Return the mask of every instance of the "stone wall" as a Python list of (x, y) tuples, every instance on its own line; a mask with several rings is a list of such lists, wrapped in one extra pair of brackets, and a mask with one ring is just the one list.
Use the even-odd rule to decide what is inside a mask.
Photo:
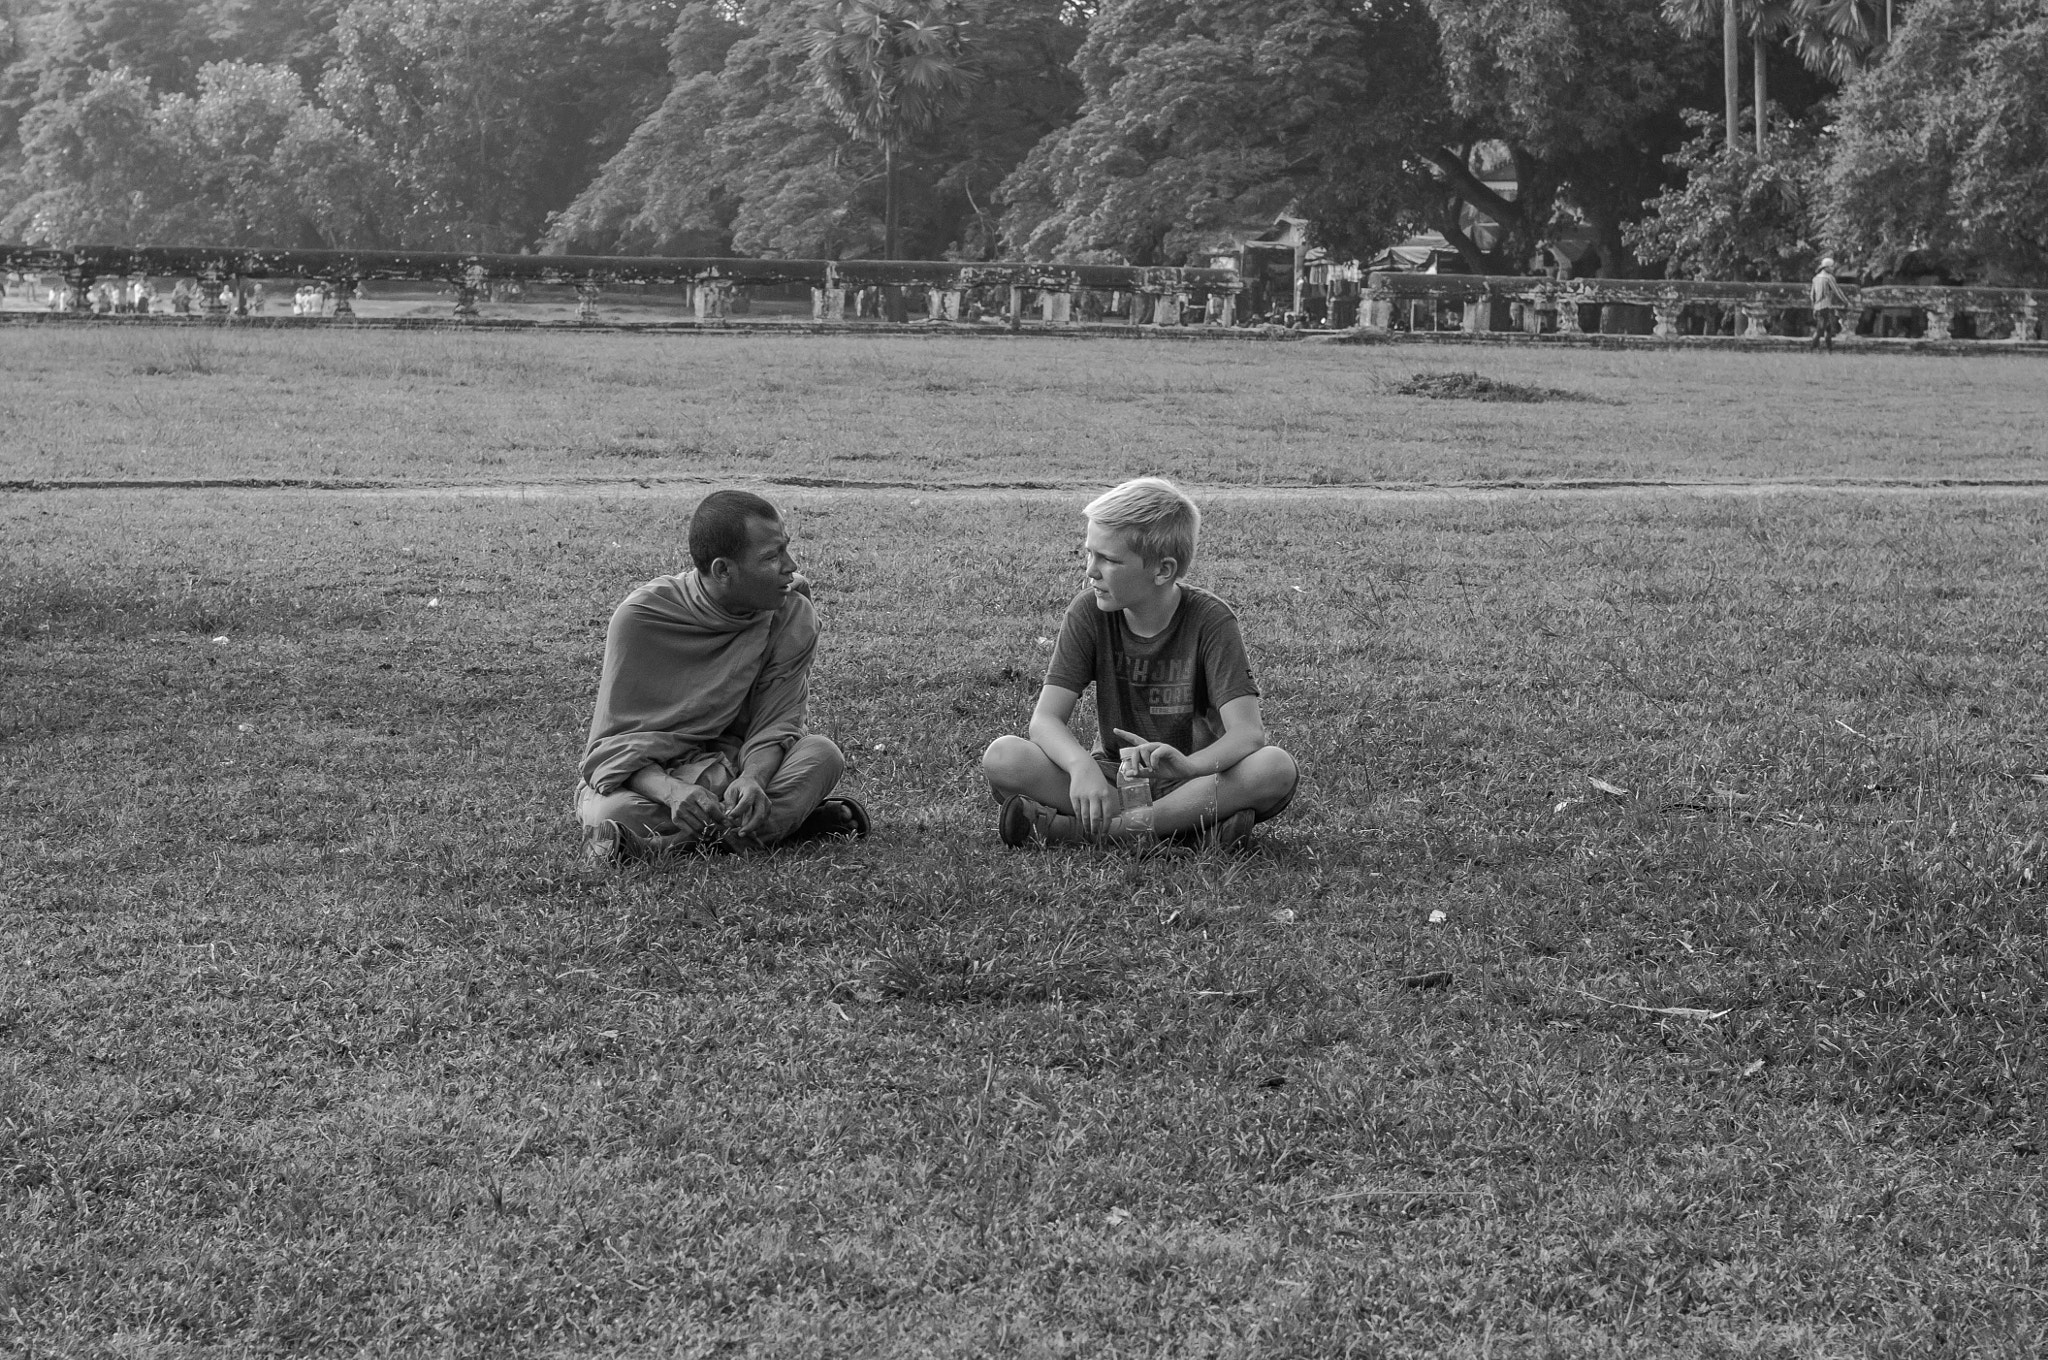
[(1213, 319), (1230, 325), (1241, 281), (1229, 270), (1001, 262), (772, 260), (766, 259), (473, 254), (382, 251), (323, 251), (198, 247), (0, 247), (0, 271), (61, 275), (70, 291), (68, 310), (85, 313), (94, 283), (110, 279), (188, 277), (199, 281), (203, 310), (221, 314), (240, 306), (244, 281), (288, 279), (326, 283), (337, 298), (336, 316), (349, 316), (351, 294), (366, 279), (438, 282), (454, 288), (456, 317), (475, 317), (478, 300), (492, 283), (511, 281), (573, 285), (579, 292), (581, 318), (595, 322), (606, 285), (659, 283), (688, 286), (699, 319), (722, 320), (747, 287), (809, 285), (816, 320), (844, 320), (850, 299), (862, 289), (883, 290), (899, 312), (906, 292), (921, 291), (932, 319), (960, 319), (967, 293), (999, 297), (1009, 324), (1020, 327), (1032, 311), (1040, 321), (1064, 324), (1075, 317), (1082, 294), (1123, 293), (1143, 299), (1144, 320), (1157, 325), (1182, 324), (1200, 299)]
[[(1442, 329), (1441, 319), (1455, 312), (1458, 331), (1475, 334), (1508, 330), (1532, 334), (1647, 333), (1665, 340), (1713, 334), (1749, 340), (1810, 335), (1813, 314), (1806, 284), (1605, 279), (1557, 280), (1510, 276), (1439, 275), (1376, 271), (1367, 277), (1360, 320), (1365, 330)], [(2048, 314), (2048, 290), (1885, 285), (1860, 288), (1842, 285), (1850, 303), (1842, 318), (1842, 337), (2040, 341)]]

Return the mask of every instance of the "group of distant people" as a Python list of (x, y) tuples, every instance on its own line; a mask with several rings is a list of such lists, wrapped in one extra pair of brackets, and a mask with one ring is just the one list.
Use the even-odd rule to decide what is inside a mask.
[[(266, 314), (270, 299), (264, 283), (256, 280), (238, 289), (233, 281), (210, 283), (192, 278), (179, 278), (165, 295), (150, 276), (101, 280), (81, 289), (61, 279), (45, 282), (31, 274), (20, 281), (28, 303), (55, 312), (82, 310), (98, 315), (187, 315), (216, 308), (252, 315)], [(304, 282), (291, 295), (290, 315), (297, 317), (334, 316), (338, 297), (332, 283)]]

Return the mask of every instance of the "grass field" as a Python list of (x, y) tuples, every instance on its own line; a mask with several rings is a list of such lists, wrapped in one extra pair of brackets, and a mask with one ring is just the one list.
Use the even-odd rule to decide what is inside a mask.
[[(2036, 358), (1593, 351), (1059, 340), (302, 332), (36, 326), (0, 328), (0, 420), (10, 432), (3, 475), (14, 478), (267, 477), (436, 481), (795, 476), (853, 481), (1088, 485), (1161, 469), (1201, 483), (1328, 484), (1556, 480), (2012, 479), (2043, 476), (2042, 368)], [(1560, 399), (1530, 404), (1442, 402), (1396, 393), (1419, 370), (1467, 370), (1561, 394)]]
[[(2048, 494), (2035, 488), (1386, 493), (1338, 483), (1506, 477), (2048, 478), (2037, 368), (2015, 361), (1199, 346), (279, 334), (207, 337), (209, 367), (144, 374), (180, 337), (0, 332), (10, 384), (0, 479), (274, 475), (390, 479), (394, 490), (55, 490), (0, 495), (0, 1350), (30, 1355), (2035, 1356), (2048, 1347), (2043, 1000), (2048, 958)], [(812, 722), (844, 747), (880, 825), (865, 843), (598, 870), (579, 858), (567, 804), (609, 609), (632, 584), (675, 566), (697, 476), (1061, 483), (1059, 490), (781, 488), (825, 625)], [(987, 740), (1022, 726), (1076, 570), (1081, 488), (1174, 466), (1210, 487), (1201, 580), (1237, 605), (1265, 687), (1268, 723), (1304, 766), (1304, 793), (1244, 856), (1138, 857), (1002, 850), (974, 764)], [(1468, 368), (1600, 401), (1456, 404), (1393, 394), (1418, 369)], [(641, 428), (659, 456), (589, 452)]]

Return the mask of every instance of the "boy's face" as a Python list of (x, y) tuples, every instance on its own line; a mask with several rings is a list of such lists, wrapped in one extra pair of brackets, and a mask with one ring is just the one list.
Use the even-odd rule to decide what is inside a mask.
[(1095, 607), (1104, 612), (1117, 611), (1147, 602), (1172, 585), (1172, 574), (1166, 567), (1166, 560), (1148, 566), (1130, 545), (1124, 532), (1090, 520), (1084, 540), (1087, 582), (1095, 594)]

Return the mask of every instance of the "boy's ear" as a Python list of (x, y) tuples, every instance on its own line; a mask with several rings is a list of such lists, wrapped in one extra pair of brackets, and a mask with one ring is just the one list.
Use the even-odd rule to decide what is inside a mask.
[(1171, 556), (1159, 558), (1152, 564), (1155, 582), (1162, 585), (1172, 583), (1180, 575), (1180, 565), (1177, 559)]

